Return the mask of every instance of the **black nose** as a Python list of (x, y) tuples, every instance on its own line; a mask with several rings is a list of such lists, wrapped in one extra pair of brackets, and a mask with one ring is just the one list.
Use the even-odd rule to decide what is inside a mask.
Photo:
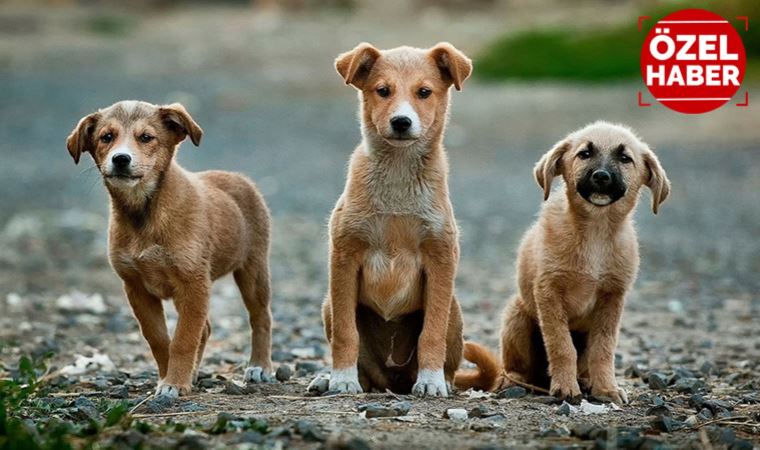
[(394, 116), (390, 121), (391, 126), (393, 130), (397, 133), (403, 133), (409, 130), (412, 124), (412, 120), (408, 117), (404, 116)]
[(115, 167), (121, 169), (126, 168), (130, 164), (131, 160), (130, 155), (123, 153), (117, 153), (112, 158), (112, 162)]
[(596, 184), (600, 186), (606, 186), (610, 184), (611, 180), (611, 176), (609, 172), (600, 169), (592, 173), (592, 181)]

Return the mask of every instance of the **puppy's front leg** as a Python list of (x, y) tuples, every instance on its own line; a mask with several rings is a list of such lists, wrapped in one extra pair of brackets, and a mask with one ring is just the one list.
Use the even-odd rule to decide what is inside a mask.
[(148, 293), (139, 280), (124, 281), (124, 289), (133, 313), (139, 324), (142, 335), (148, 343), (158, 367), (159, 379), (163, 379), (166, 375), (168, 366), (170, 339), (167, 330), (162, 300)]
[(566, 292), (561, 286), (561, 281), (548, 278), (539, 280), (534, 293), (539, 319), (539, 324), (547, 355), (551, 380), (550, 394), (562, 398), (575, 399), (580, 398), (581, 392), (577, 377), (577, 353), (573, 343), (569, 327), (568, 318), (565, 310)]
[(448, 396), (448, 389), (444, 373), (444, 363), (446, 356), (446, 347), (449, 316), (453, 299), (456, 264), (458, 252), (456, 247), (449, 242), (442, 242), (436, 241), (425, 248), (423, 254), (423, 262), (425, 278), (424, 295), (424, 319), (423, 328), (418, 341), (418, 364), (419, 368), (416, 382), (412, 389), (412, 394), (424, 396)]
[(601, 399), (607, 399), (619, 404), (627, 403), (627, 397), (624, 391), (618, 388), (615, 378), (614, 365), (614, 353), (617, 345), (618, 333), (624, 302), (624, 293), (617, 292), (601, 292), (597, 294), (597, 302), (592, 314), (592, 321), (593, 325), (588, 334), (587, 356), (588, 367), (592, 396)]
[(170, 353), (167, 374), (157, 388), (156, 395), (167, 395), (173, 397), (186, 394), (190, 392), (198, 352), (200, 347), (208, 316), (210, 288), (210, 279), (201, 282), (181, 284), (181, 290), (174, 293), (174, 301), (178, 316), (178, 320), (173, 338), (170, 347)]
[(331, 252), (330, 278), (329, 282), (331, 317), (331, 350), (333, 365), (329, 385), (329, 390), (345, 393), (361, 393), (362, 389), (358, 379), (357, 363), (359, 348), (359, 336), (356, 321), (356, 310), (357, 306), (359, 265), (357, 257), (354, 253), (343, 250), (347, 247), (335, 245)]

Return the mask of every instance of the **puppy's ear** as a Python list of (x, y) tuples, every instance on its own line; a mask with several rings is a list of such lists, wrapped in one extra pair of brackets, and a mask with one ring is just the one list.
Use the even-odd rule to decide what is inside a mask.
[(656, 155), (651, 150), (647, 148), (643, 155), (644, 163), (648, 173), (648, 178), (645, 184), (648, 186), (652, 193), (652, 210), (654, 214), (658, 213), (659, 207), (669, 195), (670, 191), (670, 182)]
[(430, 51), (430, 55), (433, 59), (441, 72), (443, 80), (449, 84), (453, 84), (457, 91), (461, 91), (463, 82), (470, 76), (472, 69), (472, 62), (466, 55), (447, 42), (441, 42), (434, 46)]
[(544, 200), (547, 200), (550, 194), (553, 178), (561, 172), (562, 158), (564, 154), (570, 147), (570, 142), (566, 139), (557, 143), (553, 148), (543, 155), (541, 159), (536, 164), (534, 170), (534, 176), (538, 184), (544, 191)]
[(186, 136), (190, 136), (192, 142), (195, 146), (199, 146), (203, 133), (203, 131), (186, 110), (182, 104), (174, 103), (159, 108), (159, 114), (163, 122), (171, 132), (177, 136), (177, 143), (181, 142)]
[(359, 89), (363, 89), (364, 84), (375, 63), (381, 56), (380, 51), (370, 44), (365, 42), (360, 44), (350, 51), (340, 54), (335, 61), (335, 68), (344, 80), (347, 85), (352, 85)]
[(96, 112), (82, 118), (77, 125), (72, 131), (68, 137), (66, 143), (67, 149), (77, 165), (83, 152), (91, 152), (94, 148), (93, 135), (95, 127), (101, 115)]

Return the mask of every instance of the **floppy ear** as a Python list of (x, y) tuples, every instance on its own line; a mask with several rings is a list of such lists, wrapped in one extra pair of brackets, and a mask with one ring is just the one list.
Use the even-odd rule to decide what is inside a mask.
[(652, 210), (654, 214), (658, 214), (659, 205), (664, 202), (670, 192), (670, 182), (656, 155), (651, 150), (647, 149), (644, 153), (643, 157), (645, 165), (647, 169), (649, 177), (645, 184), (648, 186), (652, 193)]
[(365, 42), (355, 47), (353, 50), (340, 54), (335, 61), (335, 68), (344, 80), (347, 85), (352, 85), (361, 90), (372, 68), (377, 60), (381, 55), (380, 51), (370, 44)]
[(561, 172), (561, 161), (564, 154), (570, 147), (570, 141), (566, 139), (557, 143), (553, 148), (543, 155), (541, 159), (536, 164), (534, 170), (534, 176), (538, 184), (544, 191), (544, 200), (547, 200), (550, 194), (552, 182), (553, 178)]
[(186, 136), (190, 136), (192, 142), (195, 146), (199, 146), (203, 133), (203, 131), (186, 110), (180, 103), (174, 103), (159, 108), (159, 115), (166, 126), (178, 136), (177, 143), (181, 142)]
[(453, 84), (456, 90), (461, 91), (463, 82), (469, 77), (472, 71), (472, 63), (470, 59), (452, 45), (447, 42), (442, 42), (435, 45), (430, 51), (430, 55), (433, 59), (440, 70), (443, 80), (449, 84)]
[(82, 118), (77, 125), (72, 131), (68, 137), (66, 143), (67, 148), (75, 163), (78, 165), (82, 152), (91, 152), (94, 148), (93, 135), (94, 129), (101, 115), (96, 112)]

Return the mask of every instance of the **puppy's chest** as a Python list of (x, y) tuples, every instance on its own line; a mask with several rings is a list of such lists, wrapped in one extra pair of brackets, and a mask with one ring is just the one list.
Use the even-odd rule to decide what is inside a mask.
[(426, 233), (425, 225), (420, 219), (406, 216), (376, 216), (366, 223), (366, 239), (367, 247), (362, 258), (361, 302), (366, 304), (387, 320), (418, 309), (421, 298), (420, 286), (422, 265), (421, 243)]
[(118, 274), (123, 278), (138, 278), (149, 293), (163, 299), (171, 298), (174, 294), (173, 286), (176, 278), (178, 260), (168, 249), (159, 245), (151, 245), (146, 247), (111, 251), (111, 263)]

